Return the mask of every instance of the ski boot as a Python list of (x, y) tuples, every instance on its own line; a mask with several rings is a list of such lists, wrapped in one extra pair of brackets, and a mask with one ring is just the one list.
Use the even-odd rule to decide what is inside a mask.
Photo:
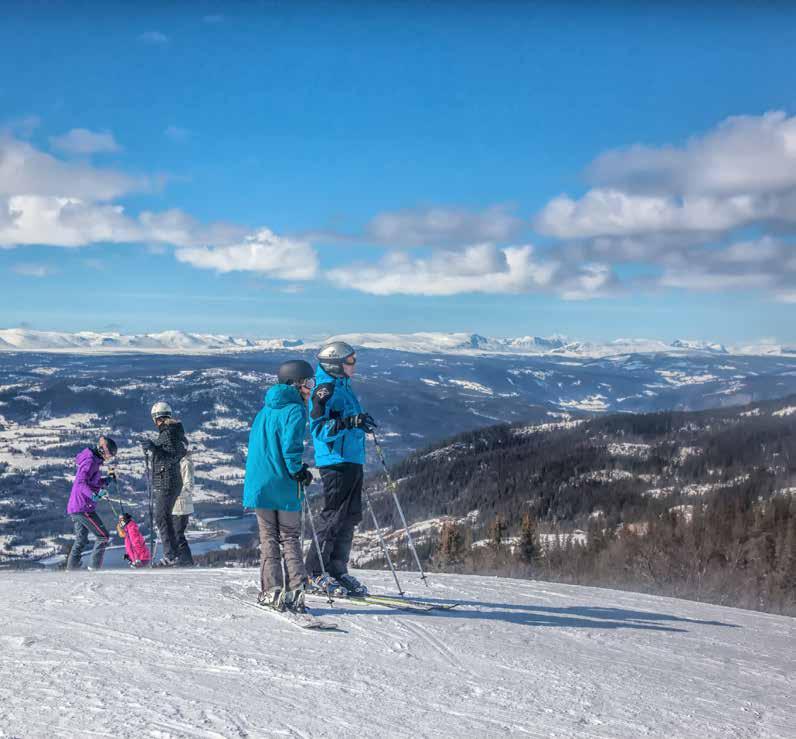
[(303, 587), (299, 588), (300, 589), (285, 592), (283, 602), (285, 610), (295, 614), (307, 614), (308, 610), (305, 604), (305, 591)]
[(336, 580), (346, 591), (349, 596), (354, 597), (363, 597), (368, 595), (368, 588), (350, 574), (345, 573), (336, 578)]
[(316, 592), (333, 597), (344, 597), (348, 595), (348, 591), (345, 587), (338, 583), (338, 581), (327, 574), (323, 574), (309, 578), (309, 588), (312, 592)]
[(258, 605), (269, 608), (282, 613), (285, 609), (282, 588), (273, 588), (259, 594), (257, 600)]

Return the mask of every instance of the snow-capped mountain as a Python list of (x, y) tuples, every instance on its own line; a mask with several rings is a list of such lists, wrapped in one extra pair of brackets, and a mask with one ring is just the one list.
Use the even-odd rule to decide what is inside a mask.
[[(476, 737), (519, 736), (596, 737), (793, 737), (794, 618), (635, 593), (515, 579), (431, 574), (429, 589), (405, 577), (409, 594), (461, 605), (449, 612), (412, 613), (358, 604), (313, 604), (319, 617), (338, 622), (339, 632), (302, 633), (277, 617), (221, 595), (223, 585), (241, 592), (257, 583), (257, 569), (180, 570), (0, 575), (0, 651), (0, 735), (32, 737), (111, 735), (118, 737)], [(378, 593), (395, 592), (388, 572), (356, 572)]]
[(114, 332), (81, 332), (73, 333), (16, 329), (0, 330), (0, 350), (89, 353), (98, 353), (118, 351), (125, 352), (161, 353), (165, 352), (192, 353), (207, 353), (254, 350), (276, 350), (294, 347), (302, 344), (301, 340), (279, 339), (248, 339), (225, 335), (189, 333), (181, 331), (167, 331), (156, 333), (126, 335)]
[(361, 348), (396, 351), (419, 354), (478, 355), (554, 356), (595, 359), (636, 354), (664, 354), (676, 356), (713, 355), (779, 356), (796, 354), (796, 349), (775, 344), (740, 345), (729, 347), (711, 341), (677, 340), (669, 343), (655, 339), (622, 338), (604, 343), (574, 340), (560, 335), (546, 337), (528, 336), (509, 338), (487, 337), (478, 334), (461, 332), (375, 333), (351, 333), (311, 339), (287, 338), (245, 338), (226, 335), (191, 333), (177, 330), (152, 333), (126, 335), (116, 332), (81, 332), (73, 333), (24, 329), (2, 329), (0, 333), (0, 351), (26, 351), (97, 354), (117, 352), (205, 354), (316, 348), (328, 339), (339, 339)]

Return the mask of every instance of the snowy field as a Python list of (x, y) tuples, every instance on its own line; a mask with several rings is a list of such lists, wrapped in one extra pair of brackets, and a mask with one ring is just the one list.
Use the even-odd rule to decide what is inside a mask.
[[(0, 584), (0, 737), (475, 737), (511, 735), (541, 737), (793, 737), (796, 714), (796, 619), (615, 591), (481, 577), (434, 575), (429, 590), (412, 585), (412, 593), (446, 601), (461, 599), (462, 607), (446, 614), (406, 613), (381, 607), (340, 605), (316, 611), (337, 621), (345, 633), (302, 632), (272, 616), (219, 595), (222, 584), (244, 587), (255, 584), (255, 570), (221, 570), (3, 574)], [(376, 591), (390, 591), (389, 573), (360, 572)]]

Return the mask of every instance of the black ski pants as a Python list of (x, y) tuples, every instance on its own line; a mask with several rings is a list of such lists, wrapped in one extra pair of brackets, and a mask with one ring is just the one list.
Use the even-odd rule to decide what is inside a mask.
[(175, 503), (180, 494), (182, 486), (178, 478), (178, 484), (169, 490), (158, 491), (154, 501), (154, 519), (163, 547), (163, 555), (167, 559), (176, 561), (179, 556), (179, 547), (172, 512)]
[(178, 564), (181, 566), (192, 566), (194, 564), (191, 551), (185, 534), (190, 518), (190, 513), (183, 515), (172, 515), (177, 545), (177, 550)]
[(363, 465), (351, 463), (342, 464), (319, 468), (324, 491), (324, 506), (316, 521), (319, 544), (323, 559), (322, 569), (315, 546), (310, 547), (306, 563), (307, 572), (313, 577), (319, 576), (324, 568), (331, 577), (338, 577), (348, 572), (348, 560), (350, 555), (355, 527), (362, 519)]

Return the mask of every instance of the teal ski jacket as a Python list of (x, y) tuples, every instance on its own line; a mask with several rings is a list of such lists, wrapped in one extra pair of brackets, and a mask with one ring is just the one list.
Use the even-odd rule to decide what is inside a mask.
[(278, 384), (268, 390), (264, 399), (264, 405), (255, 418), (250, 432), (244, 484), (243, 501), (244, 508), (262, 508), (274, 510), (297, 511), (301, 508), (297, 482), (290, 477), (301, 469), (307, 420), (307, 411), (298, 390), (293, 386)]
[(334, 421), (352, 416), (362, 412), (362, 408), (352, 389), (349, 378), (334, 378), (329, 374), (319, 365), (316, 371), (316, 386), (310, 401), (310, 425), (315, 453), (315, 463), (319, 468), (344, 463), (364, 464), (366, 456), (365, 449), (365, 432), (360, 428), (334, 430)]

